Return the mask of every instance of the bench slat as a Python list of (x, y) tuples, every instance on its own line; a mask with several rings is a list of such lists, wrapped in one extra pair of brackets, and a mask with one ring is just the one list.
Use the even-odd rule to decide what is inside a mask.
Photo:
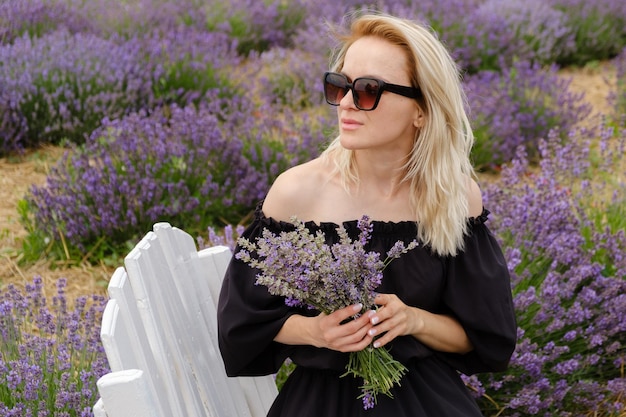
[[(105, 375), (98, 380), (97, 385), (101, 397), (100, 406), (104, 405), (107, 417), (116, 416), (151, 417), (160, 415), (158, 410), (153, 405), (155, 403), (146, 384), (146, 378), (141, 370), (133, 369), (114, 372)], [(102, 406), (97, 412), (102, 416)]]
[[(107, 289), (110, 299), (107, 303), (103, 317), (103, 325), (101, 329), (101, 338), (112, 372), (128, 369), (141, 369), (148, 385), (157, 404), (155, 406), (163, 416), (169, 415), (171, 408), (168, 396), (169, 389), (162, 377), (157, 371), (158, 367), (141, 318), (135, 297), (127, 272), (123, 267), (118, 267), (114, 273), (110, 281)], [(117, 308), (115, 317), (118, 323), (112, 326), (105, 323), (108, 308), (110, 303)], [(115, 331), (117, 327), (126, 330)]]

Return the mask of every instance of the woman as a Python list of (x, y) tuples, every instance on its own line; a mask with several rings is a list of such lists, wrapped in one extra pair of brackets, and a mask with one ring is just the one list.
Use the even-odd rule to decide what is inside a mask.
[[(515, 345), (516, 328), (507, 267), (501, 251), (485, 224), (487, 217), (469, 159), (473, 137), (465, 110), (458, 70), (445, 48), (428, 30), (412, 22), (385, 15), (365, 15), (354, 19), (329, 72), (323, 76), (326, 102), (337, 107), (339, 135), (320, 157), (288, 170), (278, 177), (243, 236), (253, 241), (265, 227), (276, 233), (290, 229), (292, 215), (306, 222), (308, 228), (324, 232), (329, 245), (337, 241), (336, 227), (343, 225), (354, 235), (358, 234), (357, 221), (366, 213), (375, 224), (369, 248), (383, 254), (398, 240), (409, 242), (417, 237), (421, 245), (395, 260), (386, 268), (376, 301), (379, 308), (354, 320), (349, 320), (361, 306), (350, 306), (328, 315), (286, 306), (283, 298), (269, 295), (265, 286), (254, 286), (256, 271), (234, 258), (224, 279), (218, 310), (220, 348), (229, 376), (274, 374), (287, 357), (297, 365), (270, 410), (269, 416), (465, 416), (482, 415), (458, 374), (505, 370)], [(363, 349), (374, 341), (376, 347), (386, 346), (409, 370), (393, 391), (393, 397), (379, 396), (376, 406), (366, 411), (358, 398), (361, 381), (343, 375), (349, 353)]]

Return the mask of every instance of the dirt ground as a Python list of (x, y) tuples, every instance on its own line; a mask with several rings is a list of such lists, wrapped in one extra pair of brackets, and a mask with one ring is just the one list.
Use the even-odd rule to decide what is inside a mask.
[[(107, 283), (115, 268), (103, 265), (58, 266), (45, 259), (31, 265), (20, 264), (22, 240), (27, 233), (19, 222), (18, 203), (25, 195), (32, 185), (40, 185), (44, 183), (48, 171), (63, 153), (61, 148), (47, 147), (24, 155), (8, 158), (0, 158), (0, 287), (10, 283), (23, 284), (31, 281), (36, 276), (41, 276), (44, 281), (47, 295), (54, 295), (57, 278), (64, 277), (68, 280), (67, 294), (70, 301), (77, 296), (105, 292)], [(585, 99), (593, 105), (595, 118), (612, 111), (607, 99), (615, 81), (614, 70), (609, 62), (578, 69), (568, 69), (561, 71), (562, 75), (572, 79), (571, 86), (572, 92), (585, 92)]]

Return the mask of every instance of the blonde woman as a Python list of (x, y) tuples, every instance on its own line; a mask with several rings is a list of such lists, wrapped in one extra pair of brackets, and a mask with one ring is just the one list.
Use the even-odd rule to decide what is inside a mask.
[[(264, 287), (254, 285), (256, 271), (234, 258), (226, 275), (219, 303), (219, 342), (229, 376), (274, 374), (288, 356), (297, 365), (270, 410), (269, 416), (393, 416), (468, 417), (482, 414), (458, 374), (505, 370), (515, 346), (516, 326), (507, 267), (499, 246), (485, 224), (487, 216), (468, 156), (474, 139), (465, 110), (465, 103), (458, 70), (446, 49), (428, 29), (413, 22), (382, 14), (356, 16), (342, 41), (329, 72), (323, 75), (325, 101), (337, 108), (339, 135), (319, 158), (285, 171), (275, 182), (244, 235), (252, 240), (266, 228), (276, 232), (287, 229), (292, 215), (304, 220), (311, 229), (324, 231), (329, 244), (337, 241), (336, 229), (340, 224), (352, 231), (365, 213), (374, 221), (370, 247), (384, 255), (398, 239), (408, 242), (417, 237), (420, 246), (392, 262), (386, 269), (376, 300), (378, 309), (348, 322), (355, 310), (352, 305), (328, 315), (286, 306), (281, 297), (271, 296)], [(393, 398), (379, 396), (376, 406), (364, 408), (358, 397), (362, 381), (343, 375), (349, 353), (364, 349), (373, 341), (376, 347), (384, 346), (409, 370), (393, 391)]]

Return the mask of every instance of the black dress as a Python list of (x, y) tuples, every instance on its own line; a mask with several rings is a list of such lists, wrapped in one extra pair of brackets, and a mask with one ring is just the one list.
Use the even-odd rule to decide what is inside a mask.
[[(436, 352), (410, 336), (399, 337), (387, 345), (395, 359), (403, 363), (408, 369), (399, 386), (393, 388), (394, 399), (379, 394), (377, 406), (366, 411), (359, 397), (361, 381), (350, 376), (340, 377), (345, 370), (348, 354), (310, 346), (290, 346), (272, 341), (291, 314), (316, 315), (314, 311), (285, 306), (284, 298), (270, 295), (265, 287), (255, 285), (257, 271), (233, 257), (226, 274), (220, 296), (218, 310), (219, 343), (227, 374), (231, 376), (256, 376), (276, 373), (285, 359), (290, 358), (297, 366), (281, 390), (267, 416), (315, 417), (379, 416), (386, 417), (422, 416), (427, 417), (460, 417), (483, 416), (460, 378), (458, 371), (467, 374), (504, 370), (515, 347), (516, 325), (507, 266), (499, 246), (485, 224), (488, 213), (486, 209), (480, 217), (468, 219), (470, 231), (465, 240), (465, 250), (454, 257), (439, 257), (421, 245), (391, 262), (384, 272), (384, 277), (378, 293), (395, 293), (404, 303), (436, 313), (451, 314), (460, 321), (474, 347), (473, 351), (465, 355)], [(409, 242), (415, 238), (417, 225), (413, 222), (375, 222), (368, 249), (378, 251), (383, 256), (397, 240)], [(276, 233), (293, 228), (291, 224), (265, 217), (258, 205), (253, 222), (243, 235), (253, 242), (265, 227)], [(306, 225), (312, 230), (322, 229), (330, 245), (338, 240), (335, 223), (311, 224)], [(344, 222), (344, 227), (353, 238), (359, 234), (356, 221)]]

